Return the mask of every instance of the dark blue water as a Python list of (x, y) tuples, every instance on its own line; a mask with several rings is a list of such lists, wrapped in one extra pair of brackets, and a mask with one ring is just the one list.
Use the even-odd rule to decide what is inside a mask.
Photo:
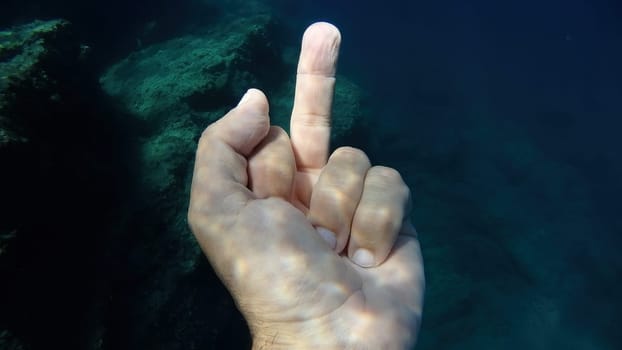
[[(622, 293), (622, 205), (622, 154), (622, 4), (618, 1), (542, 0), (538, 1), (444, 0), (429, 2), (386, 1), (272, 0), (275, 16), (292, 30), (283, 40), (297, 41), (307, 25), (322, 19), (340, 27), (343, 41), (338, 72), (358, 83), (368, 97), (366, 103), (374, 116), (366, 136), (347, 141), (367, 151), (373, 163), (397, 167), (415, 194), (414, 221), (420, 235), (426, 268), (427, 288), (423, 322), (417, 349), (621, 349)], [(222, 15), (199, 1), (122, 2), (88, 3), (76, 1), (55, 2), (8, 2), (0, 19), (5, 24), (40, 18), (65, 17), (75, 23), (85, 41), (105, 50), (96, 53), (100, 70), (136, 49), (136, 35), (147, 21), (158, 20), (158, 31), (149, 40), (154, 42), (175, 36), (193, 25)]]
[(370, 94), (375, 113), (373, 140), (361, 140), (361, 146), (370, 150), (374, 161), (399, 168), (415, 191), (416, 203), (414, 214), (423, 245), (428, 285), (419, 349), (616, 349), (622, 347), (619, 325), (621, 311), (622, 277), (620, 198), (622, 167), (620, 131), (622, 122), (622, 7), (615, 1), (456, 1), (412, 2), (390, 1), (335, 2), (331, 1), (280, 2), (292, 21), (304, 24), (321, 18), (340, 26), (344, 39), (339, 71), (359, 81)]

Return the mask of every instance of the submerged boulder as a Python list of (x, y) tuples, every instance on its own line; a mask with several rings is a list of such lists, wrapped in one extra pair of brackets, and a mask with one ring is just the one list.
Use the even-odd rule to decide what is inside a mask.
[(44, 147), (45, 142), (39, 137), (42, 124), (47, 123), (44, 111), (50, 110), (59, 102), (62, 77), (57, 76), (59, 63), (66, 59), (64, 55), (73, 48), (71, 43), (62, 43), (63, 39), (68, 35), (69, 23), (62, 20), (36, 21), (0, 31), (0, 163), (2, 167), (0, 178), (0, 191), (2, 199), (0, 203), (0, 263), (18, 234), (19, 219), (23, 209), (20, 188), (30, 176), (30, 164), (38, 160), (28, 160), (32, 155), (32, 147)]
[[(147, 348), (166, 343), (168, 348), (190, 348), (200, 344), (220, 344), (226, 337), (228, 346), (248, 346), (248, 333), (227, 292), (207, 264), (186, 224), (186, 212), (196, 143), (203, 129), (233, 107), (248, 88), (255, 87), (265, 91), (270, 103), (272, 123), (288, 129), (294, 91), (295, 60), (287, 59), (285, 52), (298, 49), (286, 48), (281, 37), (285, 30), (271, 15), (247, 15), (224, 18), (190, 34), (142, 48), (113, 65), (100, 78), (101, 88), (115, 100), (119, 110), (142, 123), (145, 132), (136, 142), (137, 157), (135, 165), (136, 187), (140, 193), (126, 215), (123, 231), (132, 232), (124, 267), (128, 275), (141, 276), (114, 298), (125, 299), (116, 309), (117, 317), (126, 321), (109, 330), (109, 334), (128, 333), (130, 346)], [(366, 121), (360, 88), (345, 78), (339, 77), (336, 87), (333, 123), (333, 141), (346, 136), (356, 125)]]
[(276, 81), (280, 80), (278, 69), (281, 65), (276, 47), (261, 44), (269, 41), (274, 24), (269, 16), (261, 15), (250, 18), (239, 18), (210, 28), (198, 33), (173, 39), (147, 47), (130, 55), (108, 69), (100, 80), (103, 88), (109, 95), (118, 99), (124, 109), (136, 117), (154, 122), (185, 114), (191, 111), (202, 112), (225, 107), (232, 104), (238, 96), (241, 85), (258, 85), (256, 70), (258, 61), (268, 63)]
[[(0, 32), (0, 194), (0, 278), (4, 287), (0, 289), (0, 343), (34, 348), (46, 346), (101, 349), (138, 348), (188, 349), (201, 347), (236, 348), (249, 346), (249, 334), (229, 295), (210, 268), (186, 226), (186, 212), (196, 141), (205, 127), (225, 114), (251, 86), (264, 90), (270, 101), (272, 123), (288, 129), (294, 90), (295, 59), (284, 52), (296, 52), (299, 42), (286, 47), (286, 31), (272, 15), (247, 12), (225, 17), (189, 34), (137, 49), (96, 78), (88, 62), (89, 46), (78, 43), (71, 24), (65, 20), (37, 21)], [(366, 120), (361, 91), (354, 83), (338, 76), (333, 113), (333, 141), (341, 139)]]
[[(64, 54), (69, 50), (78, 49), (62, 42), (64, 36), (68, 34), (69, 23), (63, 20), (51, 20), (49, 21), (37, 21), (0, 31), (0, 148), (11, 143), (26, 142), (29, 136), (28, 127), (30, 112), (23, 106), (29, 104), (53, 104), (59, 98), (57, 77), (54, 76), (55, 67), (67, 58)], [(29, 93), (28, 99), (25, 93)]]
[[(249, 87), (263, 88), (269, 98), (273, 123), (287, 128), (293, 100), (295, 66), (296, 62), (282, 57), (288, 48), (278, 42), (283, 29), (270, 15), (256, 15), (247, 17), (229, 18), (212, 25), (203, 31), (155, 44), (133, 53), (111, 67), (102, 75), (100, 82), (104, 90), (117, 100), (123, 110), (143, 120), (147, 120), (152, 124), (164, 126), (166, 121), (190, 115), (202, 117), (203, 127), (221, 116), (223, 112), (232, 107)], [(345, 77), (339, 76), (336, 87), (333, 120), (333, 134), (337, 137), (347, 134), (357, 122), (364, 122), (365, 116), (360, 89)]]
[(102, 256), (111, 223), (124, 188), (118, 180), (127, 176), (118, 150), (124, 146), (123, 137), (113, 115), (102, 99), (88, 56), (89, 47), (81, 44), (72, 24), (62, 19), (46, 21), (34, 21), (0, 31), (0, 180), (0, 311), (0, 344), (24, 344), (24, 348), (83, 348), (102, 321), (94, 312), (105, 299), (97, 295), (106, 283)]
[[(225, 114), (250, 87), (259, 87), (267, 93), (270, 103), (272, 123), (288, 129), (294, 93), (295, 60), (283, 58), (286, 48), (279, 42), (280, 32), (284, 30), (269, 14), (242, 17), (229, 17), (191, 34), (146, 47), (131, 54), (109, 68), (100, 78), (100, 83), (105, 92), (115, 99), (122, 110), (142, 121), (151, 132), (144, 138), (139, 146), (145, 183), (152, 189), (160, 194), (173, 190), (177, 193), (188, 185), (195, 144), (202, 130), (208, 125)], [(353, 82), (339, 76), (336, 87), (333, 120), (333, 140), (348, 135), (358, 123), (364, 123), (366, 119), (360, 90)]]

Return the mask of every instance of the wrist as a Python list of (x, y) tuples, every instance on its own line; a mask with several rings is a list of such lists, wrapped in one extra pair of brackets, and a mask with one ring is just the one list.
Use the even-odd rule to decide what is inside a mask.
[[(318, 345), (313, 341), (306, 339), (308, 335), (303, 329), (294, 330), (290, 325), (282, 325), (276, 326), (272, 325), (270, 326), (264, 326), (259, 330), (255, 327), (251, 327), (252, 339), (252, 350), (281, 350), (289, 349), (294, 350), (315, 349), (319, 349)], [(337, 350), (339, 348), (327, 347), (325, 343), (321, 348), (330, 350), (333, 349)], [(314, 337), (308, 337), (312, 339)]]
[(252, 340), (252, 349), (255, 350), (314, 350), (318, 349), (335, 350), (340, 350), (350, 348), (344, 344), (344, 339), (339, 339), (336, 335), (337, 333), (346, 334), (341, 327), (335, 327), (334, 332), (326, 332), (326, 324), (320, 321), (314, 320), (310, 321), (264, 325), (260, 327), (255, 327), (251, 326)]
[(416, 341), (417, 327), (412, 325), (398, 324), (385, 320), (385, 322), (370, 325), (363, 330), (358, 327), (345, 327), (337, 322), (331, 322), (327, 324), (322, 322), (310, 324), (306, 322), (293, 325), (287, 324), (276, 326), (264, 327), (260, 331), (252, 332), (252, 350), (314, 350), (318, 349), (329, 350), (362, 349), (380, 349), (393, 350), (412, 349)]
[(270, 322), (260, 322), (252, 317), (247, 318), (253, 341), (252, 350), (271, 350), (290, 349), (294, 350), (319, 349), (333, 350), (356, 349), (380, 349), (393, 350), (412, 349), (416, 342), (420, 321), (420, 311), (387, 307), (383, 308), (371, 307), (366, 303), (366, 298), (361, 292), (353, 295), (339, 308), (318, 318), (303, 320), (303, 317), (291, 317), (290, 321)]

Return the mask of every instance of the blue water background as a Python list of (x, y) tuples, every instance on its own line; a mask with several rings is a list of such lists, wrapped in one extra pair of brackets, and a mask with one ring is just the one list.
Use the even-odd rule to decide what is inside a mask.
[(344, 42), (338, 71), (356, 80), (368, 92), (374, 115), (372, 135), (354, 142), (369, 152), (373, 162), (398, 168), (415, 193), (415, 220), (423, 245), (428, 283), (423, 325), (417, 349), (622, 349), (620, 332), (622, 260), (620, 253), (622, 228), (620, 213), (621, 178), (622, 56), (622, 5), (613, 1), (448, 1), (279, 1), (286, 18), (303, 26), (316, 20), (327, 20), (340, 26)]
[[(358, 83), (368, 97), (366, 103), (373, 117), (368, 132), (346, 141), (367, 151), (373, 163), (396, 167), (413, 190), (415, 202), (413, 215), (422, 243), (428, 286), (418, 349), (621, 349), (622, 281), (621, 155), (622, 79), (622, 3), (617, 0), (529, 0), (494, 1), (490, 0), (386, 1), (270, 0), (280, 18), (291, 30), (292, 46), (307, 25), (320, 19), (332, 22), (342, 30), (343, 42), (338, 72)], [(162, 41), (184, 31), (183, 23), (209, 22), (215, 16), (208, 8), (201, 11), (201, 1), (132, 1), (89, 2), (70, 0), (55, 3), (9, 0), (0, 7), (0, 24), (63, 16), (73, 22), (87, 42), (96, 42), (94, 59), (100, 59), (102, 69), (136, 49), (136, 39), (147, 21), (157, 17)], [(7, 18), (14, 8), (27, 8), (19, 18)], [(98, 47), (117, 49), (97, 52)]]

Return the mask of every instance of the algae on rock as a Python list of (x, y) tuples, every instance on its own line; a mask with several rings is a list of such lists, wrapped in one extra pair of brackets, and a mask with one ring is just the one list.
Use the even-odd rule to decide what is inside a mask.
[[(266, 16), (257, 16), (253, 18), (242, 18), (207, 32), (180, 37), (150, 46), (132, 54), (110, 68), (101, 78), (102, 87), (110, 95), (119, 99), (126, 110), (141, 119), (165, 119), (179, 113), (179, 109), (186, 105), (200, 111), (233, 103), (236, 92), (229, 91), (240, 72), (246, 70), (241, 66), (256, 57), (247, 57), (255, 53), (245, 49), (259, 36), (265, 36), (270, 27), (270, 18)], [(279, 65), (277, 52), (266, 51), (261, 59)], [(253, 84), (257, 81), (247, 81), (244, 83)], [(249, 75), (245, 77), (252, 79)]]
[[(59, 59), (59, 37), (68, 31), (69, 23), (63, 20), (51, 20), (49, 21), (35, 21), (6, 30), (0, 31), (0, 146), (5, 144), (26, 141), (27, 137), (23, 132), (24, 126), (19, 114), (14, 111), (14, 105), (19, 102), (18, 92), (23, 90), (38, 91), (53, 90), (56, 82), (48, 76), (46, 70), (53, 61)], [(54, 50), (50, 50), (50, 46), (55, 46)]]
[[(204, 30), (142, 48), (109, 68), (100, 78), (102, 88), (130, 118), (135, 117), (148, 131), (137, 141), (138, 157), (135, 171), (138, 176), (139, 198), (127, 224), (132, 232), (132, 255), (142, 257), (132, 259), (131, 274), (145, 277), (131, 294), (146, 295), (140, 299), (130, 301), (132, 308), (125, 317), (138, 345), (143, 347), (149, 334), (159, 334), (162, 339), (152, 339), (154, 344), (168, 339), (157, 324), (171, 324), (171, 332), (186, 332), (200, 323), (216, 322), (209, 327), (216, 327), (220, 321), (185, 314), (177, 309), (180, 304), (196, 311), (197, 305), (189, 305), (188, 295), (211, 295), (209, 308), (222, 307), (230, 298), (213, 274), (209, 275), (207, 264), (186, 224), (186, 212), (196, 143), (203, 129), (226, 113), (234, 106), (247, 89), (254, 87), (265, 91), (270, 103), (272, 123), (288, 129), (294, 90), (295, 63), (285, 61), (283, 52), (287, 50), (279, 40), (282, 29), (270, 15), (252, 15), (226, 19), (210, 25)], [(346, 78), (338, 77), (333, 114), (333, 137), (344, 137), (358, 123), (366, 121), (360, 89)], [(201, 274), (207, 283), (184, 283), (196, 274)], [(229, 309), (232, 322), (237, 322), (234, 311)]]

